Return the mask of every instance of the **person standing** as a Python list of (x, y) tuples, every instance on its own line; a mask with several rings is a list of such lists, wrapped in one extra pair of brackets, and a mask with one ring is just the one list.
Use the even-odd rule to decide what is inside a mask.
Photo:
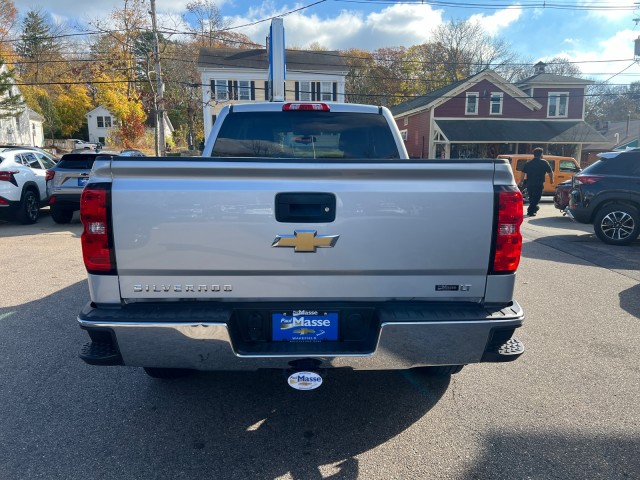
[(542, 158), (543, 149), (537, 147), (533, 152), (534, 157), (526, 163), (523, 169), (523, 175), (522, 183), (527, 189), (529, 197), (529, 203), (527, 211), (527, 216), (535, 216), (539, 209), (538, 204), (541, 198), (543, 192), (546, 174), (548, 174), (552, 185), (554, 182), (554, 177), (553, 172), (548, 162)]

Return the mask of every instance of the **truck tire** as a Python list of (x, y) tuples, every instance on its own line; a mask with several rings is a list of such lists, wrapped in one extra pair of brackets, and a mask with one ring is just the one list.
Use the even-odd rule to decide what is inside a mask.
[(170, 368), (143, 367), (146, 374), (153, 378), (160, 379), (173, 379), (182, 378), (194, 372), (190, 369)]
[(600, 209), (596, 215), (593, 222), (594, 232), (598, 238), (606, 244), (622, 246), (631, 244), (638, 236), (640, 232), (640, 215), (637, 209), (630, 205), (622, 204), (610, 204)]
[(70, 222), (73, 216), (74, 212), (73, 210), (63, 208), (52, 205), (50, 208), (50, 212), (51, 216), (55, 223), (62, 224), (66, 224)]
[(437, 377), (448, 376), (458, 373), (463, 369), (464, 365), (448, 365), (444, 366), (440, 366), (418, 367), (414, 369), (426, 375), (431, 376)]
[(30, 189), (23, 192), (22, 199), (17, 214), (17, 220), (23, 224), (33, 224), (38, 220), (39, 212), (39, 200), (36, 193)]

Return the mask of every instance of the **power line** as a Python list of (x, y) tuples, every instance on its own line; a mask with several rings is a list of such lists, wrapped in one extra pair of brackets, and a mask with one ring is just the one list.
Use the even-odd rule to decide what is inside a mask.
[(509, 8), (517, 10), (536, 9), (564, 10), (579, 11), (598, 11), (605, 10), (609, 11), (613, 10), (620, 11), (633, 11), (637, 7), (626, 4), (611, 5), (605, 1), (593, 1), (588, 4), (572, 3), (557, 3), (544, 1), (522, 2), (515, 4), (509, 2), (501, 3), (478, 3), (431, 0), (402, 1), (382, 0), (333, 0), (334, 2), (341, 3), (376, 5), (395, 5), (399, 4), (408, 5), (421, 5), (439, 7), (470, 9), (501, 10)]

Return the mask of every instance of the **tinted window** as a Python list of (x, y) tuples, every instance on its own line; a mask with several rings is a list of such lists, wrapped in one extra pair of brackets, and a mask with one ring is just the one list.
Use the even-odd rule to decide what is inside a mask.
[(626, 155), (622, 154), (612, 158), (599, 160), (585, 169), (582, 173), (617, 175), (640, 175), (640, 156), (636, 155)]
[(89, 170), (91, 169), (96, 158), (98, 154), (65, 154), (62, 158), (57, 164), (58, 168), (68, 169)]
[(399, 158), (399, 153), (387, 122), (382, 115), (328, 112), (302, 111), (304, 112), (240, 112), (229, 114), (224, 121), (213, 150), (212, 156), (235, 157), (308, 158), (386, 159), (391, 158)]
[(524, 167), (528, 160), (526, 159), (521, 159), (517, 161), (516, 168), (517, 171), (523, 171)]

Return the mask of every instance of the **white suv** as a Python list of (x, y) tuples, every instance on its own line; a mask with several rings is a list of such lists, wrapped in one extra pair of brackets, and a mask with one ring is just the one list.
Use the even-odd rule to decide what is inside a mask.
[(22, 223), (29, 224), (37, 222), (39, 214), (39, 208), (48, 205), (48, 198), (46, 186), (46, 170), (54, 166), (54, 162), (43, 155), (38, 155), (35, 151), (16, 149), (0, 151), (0, 217), (9, 219), (15, 217)]

